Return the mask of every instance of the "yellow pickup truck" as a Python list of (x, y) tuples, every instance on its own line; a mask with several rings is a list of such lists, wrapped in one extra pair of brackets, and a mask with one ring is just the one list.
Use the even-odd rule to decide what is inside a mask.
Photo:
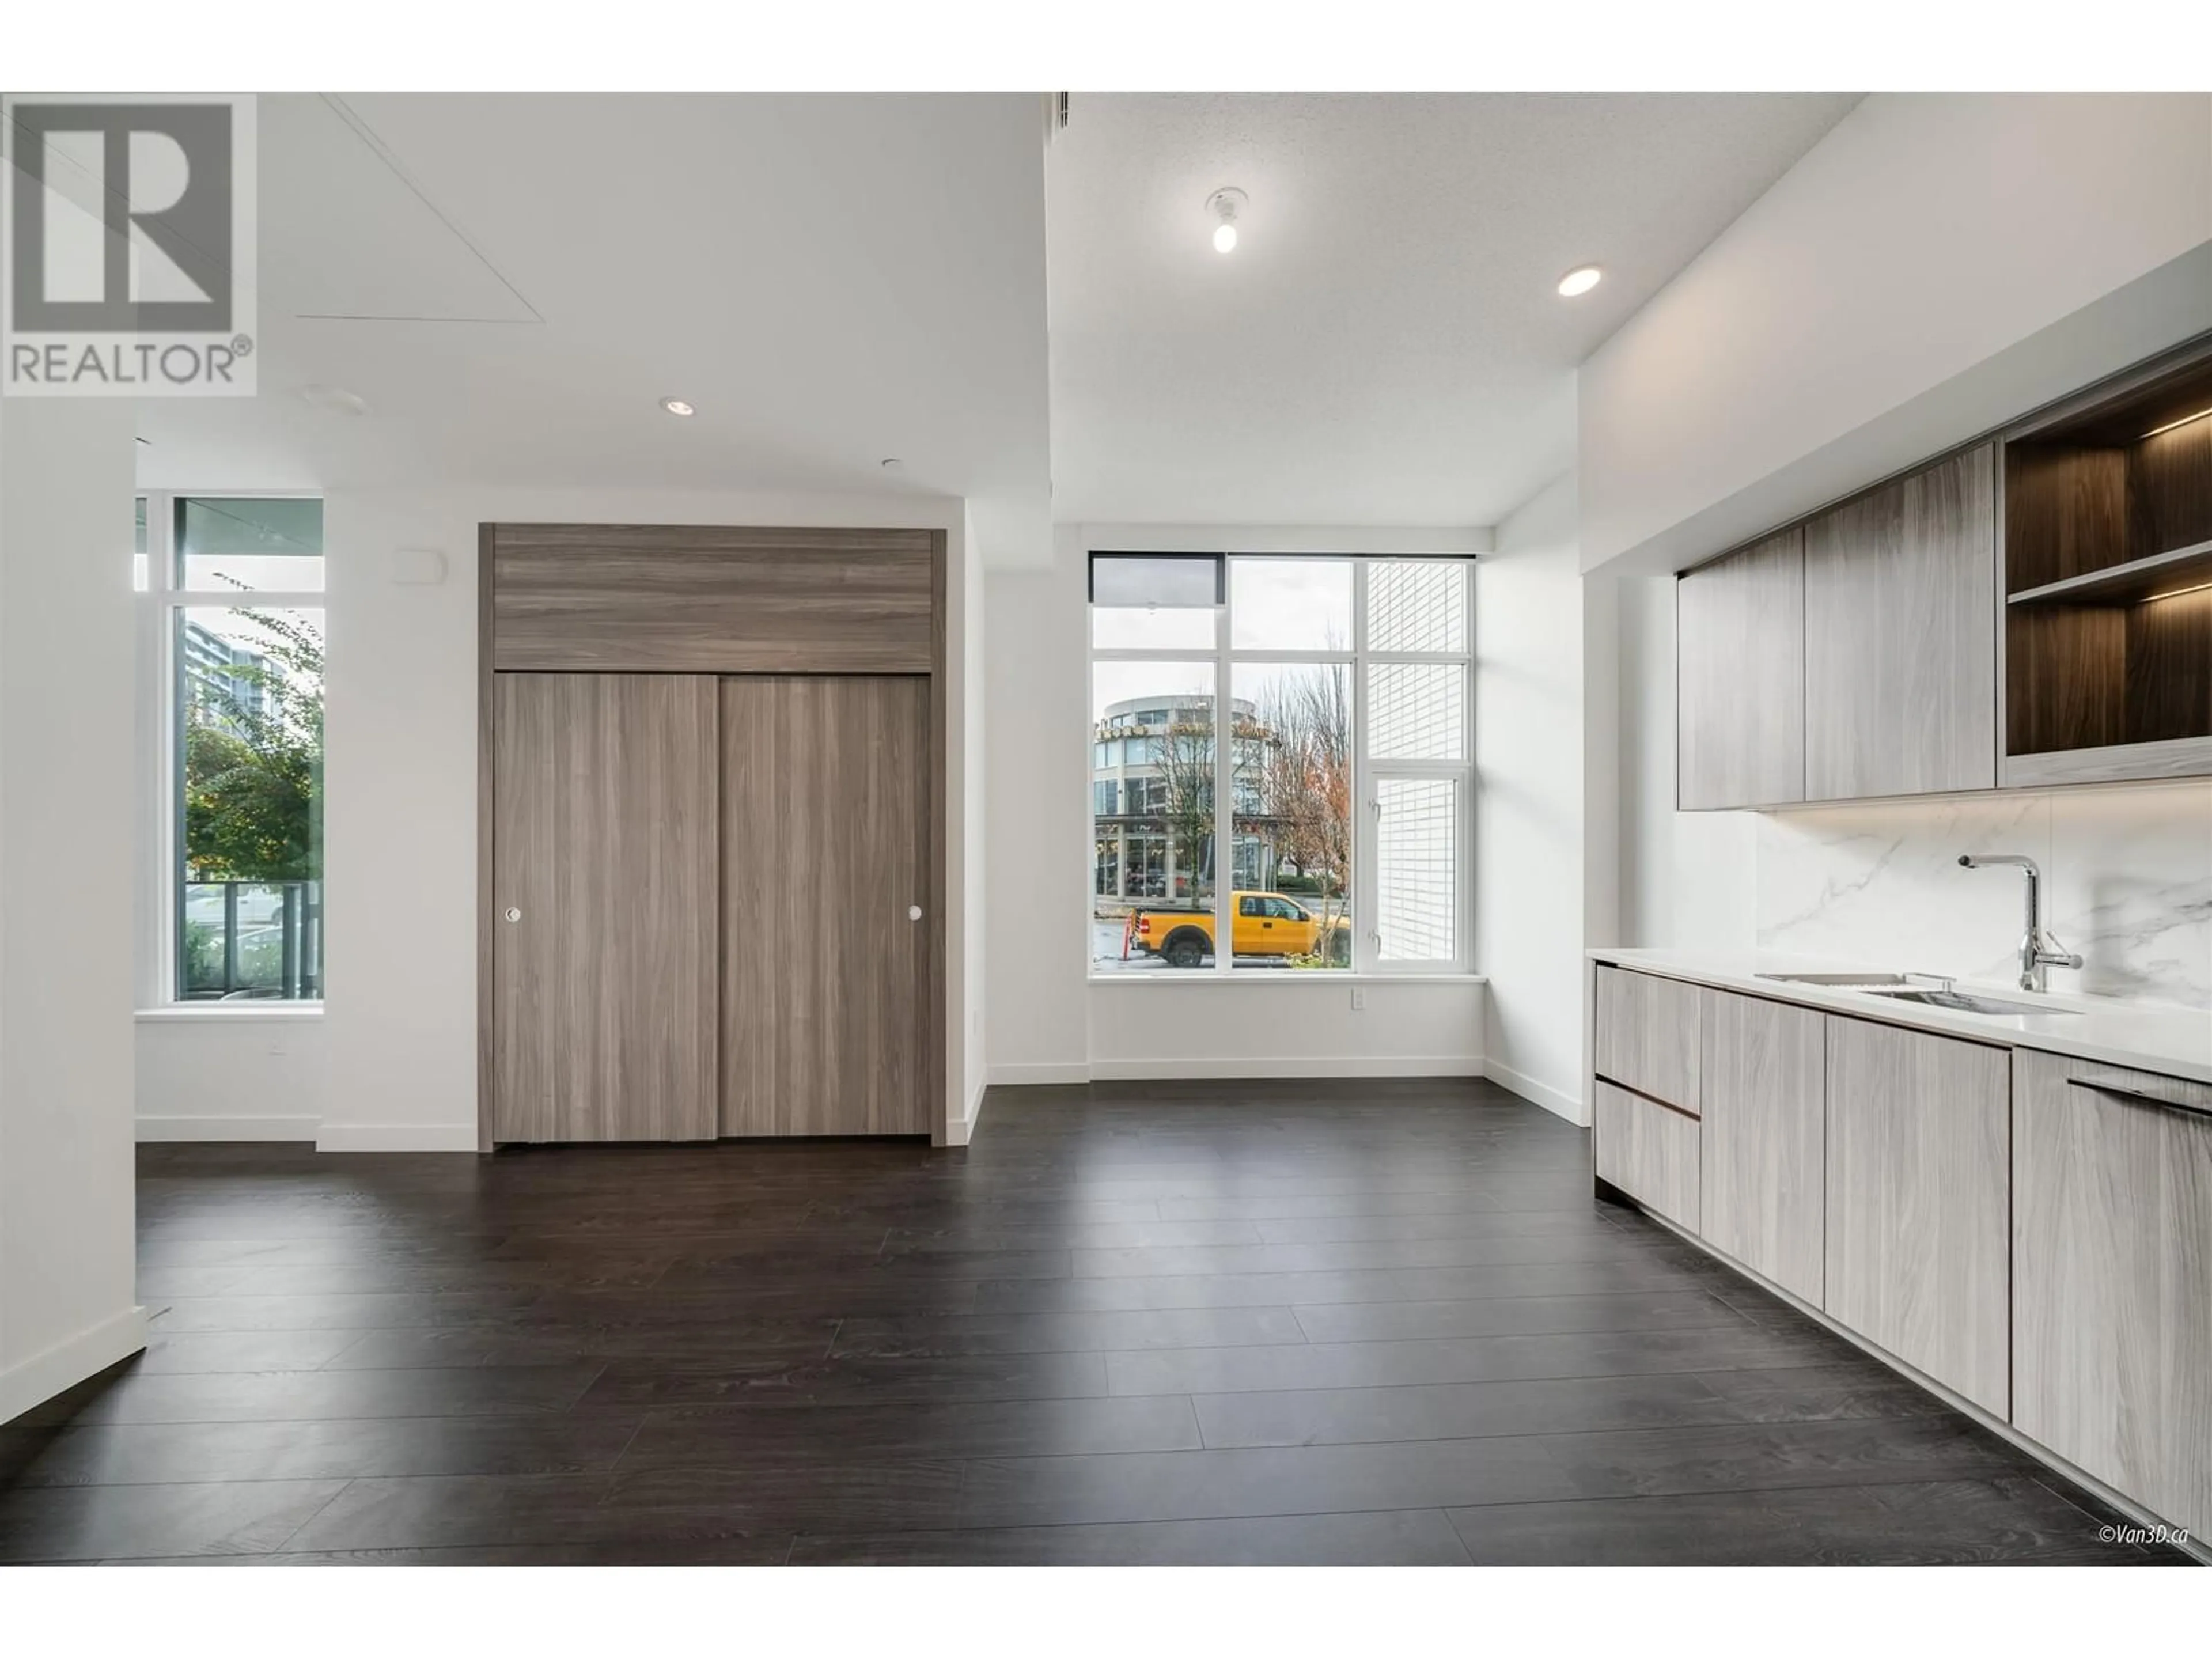
[[(1232, 893), (1232, 947), (1236, 957), (1321, 957), (1334, 966), (1349, 963), (1351, 938), (1348, 919), (1340, 915), (1323, 920), (1286, 896), (1271, 892), (1239, 890)], [(1130, 914), (1125, 927), (1125, 954), (1156, 955), (1176, 968), (1195, 968), (1215, 951), (1215, 919), (1212, 911), (1138, 910)]]

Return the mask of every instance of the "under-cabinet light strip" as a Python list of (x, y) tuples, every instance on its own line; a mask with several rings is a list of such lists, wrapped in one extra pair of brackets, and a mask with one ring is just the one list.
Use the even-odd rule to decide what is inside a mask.
[(2144, 439), (2160, 434), (2212, 416), (2212, 406), (2192, 414), (2184, 416), (2152, 429), (2141, 436)]

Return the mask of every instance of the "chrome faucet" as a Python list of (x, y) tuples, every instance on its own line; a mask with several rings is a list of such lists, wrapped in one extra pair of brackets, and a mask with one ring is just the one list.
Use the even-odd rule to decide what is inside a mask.
[(2015, 854), (1960, 854), (1957, 863), (1969, 868), (2006, 865), (2021, 868), (2025, 875), (2024, 931), (2020, 947), (2021, 973), (2019, 980), (2021, 989), (2040, 993), (2047, 990), (2047, 967), (2056, 966), (2079, 970), (2084, 964), (2081, 955), (2065, 952), (2041, 924), (2041, 878), (2039, 867), (2031, 858)]

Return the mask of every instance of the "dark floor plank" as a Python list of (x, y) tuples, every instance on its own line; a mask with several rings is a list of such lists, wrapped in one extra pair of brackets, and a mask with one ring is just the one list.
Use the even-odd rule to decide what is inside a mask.
[(975, 1315), (943, 1317), (848, 1319), (840, 1328), (831, 1352), (836, 1355), (940, 1355), (1106, 1351), (1154, 1347), (1291, 1343), (1304, 1340), (1298, 1322), (1288, 1307), (1149, 1310), (1123, 1312)]
[(793, 1565), (1190, 1565), (1368, 1566), (1465, 1565), (1469, 1558), (1456, 1533), (1439, 1510), (1418, 1510), (890, 1534), (871, 1536), (799, 1536), (790, 1555)]
[(1050, 1352), (850, 1356), (802, 1364), (772, 1362), (685, 1370), (657, 1362), (611, 1361), (585, 1395), (578, 1409), (627, 1409), (638, 1407), (719, 1403), (784, 1405), (963, 1400), (1002, 1401), (1103, 1395), (1106, 1392), (1104, 1356), (1098, 1352)]
[(0, 1429), (0, 1485), (56, 1486), (291, 1480), (396, 1475), (572, 1474), (610, 1470), (642, 1423), (641, 1413), (523, 1417), (386, 1417), (319, 1420), (85, 1425), (62, 1429)]
[(1309, 1342), (1334, 1343), (1517, 1334), (1623, 1331), (1744, 1325), (1742, 1316), (1709, 1293), (1692, 1291), (1642, 1294), (1539, 1294), (1440, 1302), (1402, 1301), (1359, 1304), (1299, 1304), (1294, 1310)]
[(386, 1417), (459, 1417), (563, 1413), (576, 1403), (600, 1370), (598, 1365), (549, 1365), (349, 1371), (321, 1370), (193, 1375), (140, 1375), (114, 1379), (85, 1399), (65, 1395), (15, 1419), (23, 1427), (53, 1423), (216, 1423)]
[(2181, 1562), (2178, 1551), (2154, 1553), (2127, 1545), (2100, 1542), (2093, 1517), (2025, 1477), (1998, 1476), (1987, 1479), (1742, 1493), (1731, 1492), (1496, 1506), (1453, 1510), (1450, 1516), (1477, 1564), (1534, 1565), (1922, 1565), (1989, 1563), (2029, 1565), (2143, 1565)]
[(778, 1409), (743, 1406), (653, 1410), (621, 1458), (620, 1469), (755, 1467), (781, 1462), (820, 1462), (854, 1458), (892, 1462), (940, 1459), (1192, 1449), (1202, 1443), (1190, 1401), (1179, 1395), (1116, 1398), (1090, 1396), (1006, 1401), (924, 1401), (899, 1404), (803, 1407)]
[(970, 1464), (959, 1506), (962, 1526), (1009, 1527), (1415, 1509), (1564, 1498), (1579, 1491), (1574, 1477), (1534, 1438), (1497, 1437), (1453, 1441), (981, 1461)]
[(16, 1487), (0, 1492), (0, 1561), (17, 1563), (82, 1561), (126, 1557), (248, 1553), (276, 1550), (345, 1489), (343, 1480), (297, 1480), (116, 1487)]
[(1106, 1356), (1109, 1391), (1116, 1395), (1225, 1393), (1243, 1390), (1382, 1387), (1542, 1378), (1705, 1372), (1707, 1385), (1725, 1393), (1722, 1378), (1757, 1377), (1759, 1370), (1714, 1372), (1712, 1367), (1801, 1367), (1838, 1359), (1847, 1346), (1816, 1329), (1793, 1333), (1727, 1324), (1692, 1328), (1501, 1335), (1453, 1339), (1121, 1352)]
[(1249, 1391), (1197, 1396), (1194, 1402), (1206, 1447), (1294, 1446), (1716, 1425), (1743, 1421), (1742, 1412), (1692, 1374), (1674, 1374), (1416, 1385), (1350, 1389)]
[(1960, 1415), (1862, 1419), (1554, 1436), (1544, 1443), (1586, 1497), (1726, 1491), (1741, 1493), (1769, 1489), (1972, 1478), (2028, 1472), (2032, 1466), (2026, 1455)]

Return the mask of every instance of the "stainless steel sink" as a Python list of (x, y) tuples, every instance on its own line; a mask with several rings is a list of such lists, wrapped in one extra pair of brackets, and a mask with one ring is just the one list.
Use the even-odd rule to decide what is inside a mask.
[(1961, 993), (1948, 989), (1872, 988), (1868, 994), (1896, 1001), (1909, 1002), (1950, 1010), (1997, 1017), (2071, 1013), (2076, 1011), (2039, 1004), (2029, 1004)]
[(1759, 973), (1755, 976), (1769, 981), (1843, 989), (1875, 988), (1888, 987), (1906, 987), (1911, 982), (1911, 975), (1893, 973), (1855, 973), (1813, 972), (1809, 973)]

